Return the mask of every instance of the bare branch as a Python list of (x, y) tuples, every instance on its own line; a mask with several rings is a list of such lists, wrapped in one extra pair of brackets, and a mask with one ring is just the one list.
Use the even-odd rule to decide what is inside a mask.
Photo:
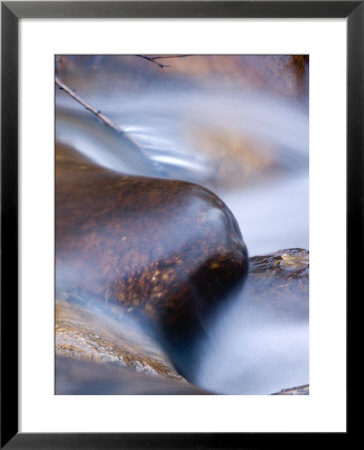
[(138, 55), (134, 55), (136, 56), (147, 60), (157, 65), (161, 68), (170, 67), (170, 66), (157, 62), (157, 60), (164, 59), (179, 58), (183, 58), (187, 57), (192, 56), (194, 55), (166, 55), (156, 56)]
[(147, 60), (157, 65), (161, 68), (164, 69), (162, 68), (169, 67), (165, 65), (157, 62), (156, 60), (155, 62), (155, 58), (146, 56), (147, 55), (134, 55), (136, 56)]
[[(55, 76), (55, 82), (58, 87), (66, 93), (72, 98), (93, 114), (107, 126), (111, 128), (118, 133), (123, 135), (135, 146), (139, 147), (130, 136), (127, 136), (123, 130), (108, 117), (99, 110), (84, 100), (78, 95), (73, 90), (60, 80), (58, 76)], [(136, 56), (142, 58), (151, 62), (155, 64), (161, 68), (170, 67), (157, 61), (157, 60), (162, 59), (179, 58), (183, 58), (194, 55), (165, 55), (157, 56), (135, 55)], [(66, 62), (66, 57), (61, 55), (56, 58), (56, 69), (62, 69), (62, 67)]]
[(56, 84), (60, 89), (64, 91), (71, 97), (96, 116), (106, 125), (112, 128), (118, 133), (124, 133), (123, 130), (110, 119), (94, 107), (88, 103), (79, 96), (56, 76), (55, 81)]
[(178, 58), (182, 58), (194, 56), (196, 55), (163, 55), (161, 56), (150, 57), (153, 61), (161, 59), (167, 59)]
[(105, 115), (84, 100), (79, 96), (56, 76), (55, 78), (55, 82), (58, 87), (66, 93), (72, 98), (93, 114), (102, 121), (105, 125), (109, 127), (115, 131), (127, 141), (131, 144), (136, 147), (144, 154), (141, 149), (138, 143), (134, 140), (132, 136), (131, 136), (121, 129), (121, 128)]

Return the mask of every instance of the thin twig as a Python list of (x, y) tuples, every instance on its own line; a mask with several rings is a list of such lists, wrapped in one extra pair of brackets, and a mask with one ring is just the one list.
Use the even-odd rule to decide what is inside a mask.
[[(97, 117), (106, 125), (111, 128), (118, 133), (123, 135), (134, 145), (138, 146), (130, 136), (126, 136), (125, 132), (109, 118), (103, 114), (96, 108), (84, 100), (71, 89), (56, 76), (55, 78), (55, 82), (58, 87), (65, 92), (72, 98)], [(135, 55), (136, 56), (147, 60), (157, 65), (161, 68), (170, 67), (157, 61), (158, 59), (183, 58), (194, 55), (165, 55), (157, 56)]]
[(165, 55), (161, 56), (150, 57), (153, 61), (161, 59), (181, 58), (190, 57), (196, 55)]
[(141, 58), (145, 59), (157, 65), (161, 68), (163, 69), (164, 68), (169, 66), (156, 62), (158, 61), (155, 61), (155, 58), (144, 55), (134, 55), (140, 58)]
[(86, 109), (89, 111), (102, 121), (105, 125), (109, 127), (118, 133), (118, 134), (123, 136), (123, 139), (127, 141), (134, 146), (140, 150), (144, 156), (144, 153), (137, 142), (133, 138), (133, 137), (128, 134), (124, 131), (109, 118), (103, 114), (98, 110), (94, 107), (88, 103), (79, 96), (56, 76), (55, 78), (55, 82), (58, 87), (79, 103)]
[(57, 86), (84, 107), (96, 116), (106, 125), (112, 128), (118, 133), (123, 134), (123, 130), (110, 119), (94, 107), (88, 103), (79, 96), (56, 76), (55, 78), (55, 82)]
[(138, 55), (134, 55), (136, 56), (147, 60), (157, 65), (162, 69), (170, 66), (157, 62), (157, 60), (162, 59), (181, 58), (189, 57), (194, 55), (168, 55), (156, 56)]

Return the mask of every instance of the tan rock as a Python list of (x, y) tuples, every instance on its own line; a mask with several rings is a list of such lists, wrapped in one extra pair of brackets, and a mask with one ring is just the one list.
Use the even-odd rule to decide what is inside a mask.
[(140, 372), (146, 372), (156, 375), (182, 380), (181, 376), (176, 372), (172, 364), (166, 355), (141, 326), (129, 317), (118, 317), (118, 320), (113, 319), (104, 312), (96, 311), (77, 304), (70, 303), (66, 301), (56, 300), (56, 354), (63, 357), (81, 360), (99, 362), (109, 362), (119, 366), (128, 367)]

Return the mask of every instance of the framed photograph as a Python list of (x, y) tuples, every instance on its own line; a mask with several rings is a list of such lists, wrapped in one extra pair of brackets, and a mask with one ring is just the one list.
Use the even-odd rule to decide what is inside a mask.
[(363, 11), (362, 2), (119, 1), (111, 2), (9, 2), (2, 2), (2, 95), (1, 386), (1, 446), (7, 448), (167, 448), (237, 448), (260, 445), (269, 439), (309, 438), (312, 433), (336, 433), (340, 439), (347, 436), (347, 302), (361, 274), (362, 225)]

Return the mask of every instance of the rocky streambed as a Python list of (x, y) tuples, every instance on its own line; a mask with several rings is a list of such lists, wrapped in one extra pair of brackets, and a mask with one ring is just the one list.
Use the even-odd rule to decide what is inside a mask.
[[(57, 56), (57, 75), (75, 92), (111, 118), (122, 131), (116, 133), (83, 108), (61, 89), (56, 93), (56, 394), (249, 394), (308, 395), (308, 288), (309, 268), (308, 235), (308, 56), (198, 56), (160, 60), (169, 64), (163, 68), (141, 56), (85, 56)], [(266, 381), (275, 376), (274, 384)]]
[[(204, 389), (195, 385), (199, 380), (197, 374), (201, 357), (201, 345), (213, 332), (210, 325), (225, 303), (232, 303), (243, 287), (245, 302), (263, 310), (279, 312), (300, 318), (308, 317), (308, 291), (309, 253), (303, 249), (288, 249), (248, 259), (247, 250), (237, 222), (225, 203), (209, 190), (195, 184), (179, 181), (117, 174), (93, 163), (68, 146), (56, 145), (56, 271), (57, 285), (56, 308), (56, 393), (61, 394), (219, 394), (219, 389)], [(292, 389), (288, 387), (277, 395), (308, 394), (308, 387)]]
[[(243, 288), (244, 305), (252, 305), (255, 310), (306, 320), (308, 316), (309, 251), (297, 248), (281, 250), (270, 254), (248, 258), (247, 250), (236, 219), (224, 202), (210, 190), (191, 182), (119, 174), (97, 165), (70, 147), (58, 144), (56, 150), (56, 393), (121, 394), (191, 394), (222, 393), (218, 385), (209, 388), (199, 376), (200, 364), (206, 350), (200, 344), (214, 337), (212, 324), (226, 305), (233, 304)], [(289, 385), (277, 395), (308, 394), (308, 387), (291, 389)], [(222, 368), (226, 362), (217, 358), (218, 367)]]
[[(73, 298), (68, 297), (66, 293), (60, 293), (56, 302), (56, 394), (174, 394), (201, 395), (218, 393), (200, 388), (188, 382), (178, 373), (165, 350), (150, 332), (126, 314), (119, 314), (115, 316), (105, 309), (75, 303)], [(305, 316), (308, 312), (309, 253), (303, 249), (286, 249), (272, 254), (249, 258), (249, 268), (245, 289), (251, 302), (260, 304), (262, 308), (279, 309), (298, 316)], [(306, 385), (298, 387), (289, 387), (273, 394), (278, 395), (308, 395), (310, 388)]]

